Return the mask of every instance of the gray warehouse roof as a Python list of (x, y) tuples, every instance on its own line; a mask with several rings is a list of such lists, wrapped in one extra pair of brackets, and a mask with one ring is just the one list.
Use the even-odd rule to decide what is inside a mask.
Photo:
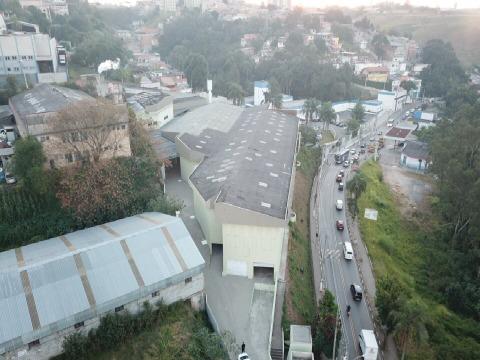
[[(278, 218), (285, 219), (286, 217), (298, 128), (298, 120), (294, 117), (261, 107), (245, 108), (223, 104), (220, 108), (218, 104), (211, 107), (212, 115), (207, 112), (210, 105), (194, 110), (182, 118), (194, 118), (196, 122), (177, 130), (184, 133), (179, 139), (191, 149), (204, 154), (205, 158), (189, 178), (205, 200), (211, 199)], [(211, 126), (212, 119), (216, 120)]]
[(145, 213), (112, 222), (0, 253), (0, 353), (45, 336), (113, 309), (118, 306), (137, 300), (155, 291), (169, 286), (201, 272), (204, 266), (204, 261), (181, 219), (159, 213)]
[(402, 152), (407, 156), (412, 158), (419, 159), (428, 159), (429, 155), (429, 153), (428, 144), (422, 142), (416, 141), (408, 141), (405, 146)]
[(10, 105), (14, 108), (16, 113), (22, 117), (35, 114), (39, 114), (59, 111), (70, 105), (83, 100), (94, 100), (91, 96), (81, 91), (63, 87), (46, 84), (39, 84), (33, 88), (10, 98)]

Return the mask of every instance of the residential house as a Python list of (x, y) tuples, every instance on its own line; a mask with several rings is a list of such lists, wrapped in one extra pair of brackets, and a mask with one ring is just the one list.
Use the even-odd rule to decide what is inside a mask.
[(388, 81), (389, 75), (389, 69), (383, 66), (378, 66), (380, 67), (370, 67), (364, 68), (361, 72), (362, 77), (367, 81), (375, 82), (384, 83)]
[[(45, 84), (40, 84), (31, 89), (10, 98), (9, 105), (15, 119), (17, 128), (21, 137), (32, 136), (36, 137), (42, 144), (47, 161), (50, 167), (61, 167), (81, 161), (89, 160), (92, 155), (90, 151), (88, 134), (93, 132), (94, 128), (80, 128), (78, 123), (62, 124), (60, 131), (57, 127), (57, 117), (60, 112), (80, 104), (85, 107), (96, 106), (104, 106), (87, 94), (78, 90)], [(102, 158), (108, 158), (131, 155), (127, 107), (123, 104), (115, 105), (116, 113), (109, 118), (107, 123), (95, 126), (101, 126), (107, 135), (102, 138), (104, 149), (101, 155)], [(87, 121), (80, 124), (88, 124)], [(73, 142), (75, 146), (71, 146)]]
[(419, 171), (423, 171), (427, 170), (431, 160), (429, 154), (428, 144), (422, 142), (416, 141), (407, 141), (402, 151), (400, 159), (400, 164), (408, 168)]
[(204, 273), (205, 262), (181, 219), (156, 212), (137, 215), (60, 236), (0, 253), (0, 289), (0, 358), (5, 359), (27, 359), (46, 360), (61, 353), (64, 338), (76, 333), (87, 335), (90, 330), (99, 326), (102, 317), (108, 314), (128, 312), (134, 314), (142, 310), (146, 302), (154, 307), (161, 301), (166, 304), (188, 300), (194, 309), (203, 309)]

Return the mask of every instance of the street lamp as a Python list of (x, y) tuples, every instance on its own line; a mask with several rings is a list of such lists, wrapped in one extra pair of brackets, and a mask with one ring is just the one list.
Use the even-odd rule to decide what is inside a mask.
[(23, 64), (23, 60), (19, 60), (20, 65), (22, 73), (24, 78), (26, 89), (30, 89), (29, 88), (25, 72), (24, 71)]

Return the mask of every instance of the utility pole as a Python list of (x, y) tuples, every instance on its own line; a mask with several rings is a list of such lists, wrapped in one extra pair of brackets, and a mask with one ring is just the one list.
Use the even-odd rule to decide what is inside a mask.
[(337, 304), (336, 324), (335, 322), (335, 326), (334, 341), (333, 348), (332, 359), (335, 359), (336, 341), (337, 333), (337, 328), (339, 313), (339, 308)]

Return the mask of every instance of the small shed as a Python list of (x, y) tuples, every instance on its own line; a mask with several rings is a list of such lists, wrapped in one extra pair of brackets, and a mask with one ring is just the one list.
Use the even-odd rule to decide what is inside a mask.
[(425, 143), (417, 141), (408, 141), (403, 148), (400, 160), (401, 165), (414, 170), (420, 171), (424, 171), (428, 168), (430, 161), (428, 145)]

